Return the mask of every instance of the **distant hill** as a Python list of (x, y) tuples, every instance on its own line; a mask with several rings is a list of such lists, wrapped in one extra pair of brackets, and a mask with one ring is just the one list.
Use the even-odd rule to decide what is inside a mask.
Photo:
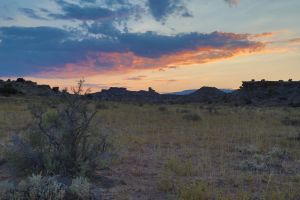
[(204, 102), (206, 103), (219, 102), (225, 97), (226, 93), (214, 87), (203, 87), (190, 94), (184, 96), (185, 103), (186, 102)]
[(167, 94), (174, 95), (188, 95), (196, 91), (198, 89), (191, 89), (189, 90), (185, 90), (171, 93), (167, 93)]
[[(177, 92), (169, 93), (166, 94), (177, 95), (188, 95), (193, 93), (198, 90), (196, 89), (192, 89), (188, 90), (185, 90)], [(230, 93), (236, 91), (232, 89), (218, 89), (226, 93)]]

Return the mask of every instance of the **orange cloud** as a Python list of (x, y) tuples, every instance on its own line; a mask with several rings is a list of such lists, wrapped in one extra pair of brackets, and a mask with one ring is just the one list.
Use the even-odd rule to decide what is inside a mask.
[[(266, 44), (261, 42), (254, 42), (247, 46), (227, 47), (222, 47), (218, 48), (214, 47), (200, 47), (195, 50), (186, 50), (171, 54), (166, 55), (156, 58), (151, 58), (138, 56), (131, 52), (122, 53), (116, 52), (108, 53), (104, 52), (96, 53), (91, 53), (86, 61), (84, 61), (77, 63), (71, 63), (67, 64), (62, 68), (57, 68), (47, 72), (40, 73), (39, 75), (43, 77), (54, 78), (54, 77), (65, 78), (75, 78), (88, 77), (101, 74), (127, 73), (135, 70), (164, 69), (174, 68), (174, 66), (180, 66), (182, 67), (197, 64), (202, 64), (219, 61), (238, 56), (261, 52), (265, 49)], [(103, 64), (103, 60), (108, 67), (98, 67), (99, 63)]]
[(293, 38), (295, 39), (290, 39), (288, 42), (292, 44), (299, 45), (300, 45), (300, 38)]
[(248, 37), (253, 39), (256, 38), (269, 38), (273, 37), (278, 33), (276, 32), (267, 32), (263, 33), (251, 35)]

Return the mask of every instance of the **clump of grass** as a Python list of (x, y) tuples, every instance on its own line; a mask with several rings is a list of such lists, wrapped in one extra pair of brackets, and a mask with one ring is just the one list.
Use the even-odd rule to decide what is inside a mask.
[(213, 196), (211, 192), (209, 190), (207, 184), (205, 184), (200, 182), (189, 185), (183, 186), (179, 188), (178, 189), (178, 199), (181, 200), (208, 200), (213, 198)]
[(161, 179), (158, 183), (158, 189), (163, 192), (168, 193), (173, 192), (175, 187), (173, 180), (169, 177), (165, 177)]
[(177, 175), (180, 176), (191, 176), (195, 174), (195, 170), (193, 166), (192, 160), (188, 160), (184, 162), (180, 162), (176, 157), (172, 157), (166, 162), (165, 167), (166, 170), (172, 172)]
[(136, 177), (141, 177), (143, 174), (142, 170), (140, 169), (142, 168), (134, 168), (131, 174)]

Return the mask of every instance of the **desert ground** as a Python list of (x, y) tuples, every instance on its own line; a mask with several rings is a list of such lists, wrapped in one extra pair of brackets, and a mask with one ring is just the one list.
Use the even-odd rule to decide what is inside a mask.
[[(150, 104), (103, 102), (90, 100), (90, 105), (95, 107), (98, 111), (92, 123), (100, 130), (109, 136), (112, 146), (109, 156), (111, 158), (96, 171), (103, 180), (92, 180), (101, 190), (102, 199), (131, 200), (191, 200), (214, 199), (222, 200), (279, 199), (300, 199), (300, 108), (284, 107), (271, 107), (231, 106), (196, 104)], [(5, 145), (11, 134), (21, 134), (31, 122), (32, 118), (27, 106), (33, 103), (40, 103), (50, 109), (55, 106), (51, 100), (41, 97), (0, 97), (0, 130), (1, 144)], [(2, 164), (0, 168), (0, 180), (19, 179), (9, 173), (6, 165)]]

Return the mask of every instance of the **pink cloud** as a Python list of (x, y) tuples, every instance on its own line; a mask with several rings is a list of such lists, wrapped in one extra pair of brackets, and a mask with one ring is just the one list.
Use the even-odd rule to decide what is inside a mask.
[[(239, 45), (215, 47), (208, 46), (206, 47), (200, 47), (194, 50), (183, 50), (175, 53), (169, 54), (156, 58), (152, 58), (139, 56), (130, 51), (122, 53), (118, 52), (92, 52), (88, 54), (88, 58), (86, 60), (76, 63), (69, 63), (61, 67), (61, 66), (39, 74), (37, 75), (44, 77), (75, 78), (88, 77), (103, 74), (127, 73), (131, 71), (155, 69), (161, 70), (173, 68), (176, 66), (182, 67), (197, 64), (201, 64), (220, 61), (226, 59), (242, 55), (247, 55), (253, 53), (262, 52), (265, 48), (266, 44), (261, 42), (252, 42), (247, 45), (237, 46)], [(241, 38), (249, 36), (241, 35), (230, 35), (233, 37)]]

